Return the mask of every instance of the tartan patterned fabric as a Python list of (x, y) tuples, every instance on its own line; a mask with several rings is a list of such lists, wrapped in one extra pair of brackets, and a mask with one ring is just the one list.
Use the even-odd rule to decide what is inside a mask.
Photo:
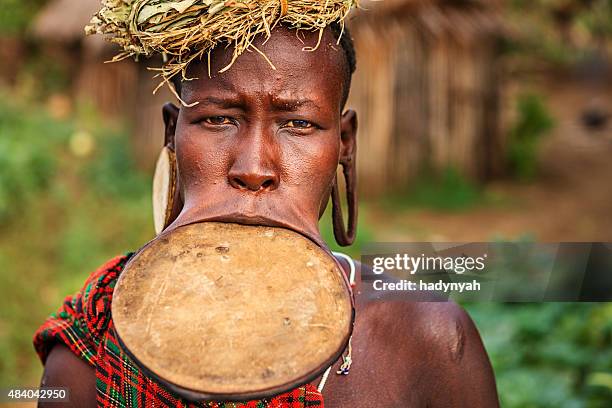
[(34, 337), (34, 346), (43, 364), (54, 344), (61, 343), (67, 346), (72, 352), (96, 369), (97, 403), (99, 407), (192, 407), (215, 408), (286, 408), (323, 407), (323, 396), (310, 384), (269, 399), (242, 403), (193, 403), (181, 398), (151, 378), (145, 376), (120, 348), (111, 318), (110, 309), (113, 291), (118, 277), (132, 254), (122, 255), (109, 261), (97, 270), (89, 277), (81, 291), (73, 296), (68, 296), (58, 311), (52, 314), (38, 330)]

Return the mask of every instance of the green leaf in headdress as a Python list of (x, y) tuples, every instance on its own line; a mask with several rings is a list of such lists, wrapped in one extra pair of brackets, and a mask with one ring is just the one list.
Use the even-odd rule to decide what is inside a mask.
[[(143, 6), (138, 13), (137, 22), (138, 24), (142, 24), (146, 22), (149, 22), (154, 24), (160, 22), (164, 15), (173, 10), (181, 14), (183, 13), (193, 5), (198, 2), (208, 6), (213, 3), (213, 0), (183, 0), (179, 1), (168, 1), (155, 4), (148, 4)], [(153, 17), (157, 17), (154, 20)]]

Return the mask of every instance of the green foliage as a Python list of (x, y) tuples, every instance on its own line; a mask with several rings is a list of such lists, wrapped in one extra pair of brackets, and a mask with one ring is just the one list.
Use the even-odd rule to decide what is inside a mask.
[(19, 81), (21, 86), (30, 89), (25, 89), (28, 99), (38, 98), (45, 99), (51, 94), (55, 92), (62, 92), (69, 88), (70, 82), (74, 80), (71, 76), (71, 67), (65, 61), (61, 61), (46, 53), (41, 49), (37, 47), (32, 47), (29, 51), (23, 65), (19, 70)]
[[(2, 94), (0, 98), (0, 270), (0, 296), (3, 300), (0, 310), (0, 386), (21, 385), (36, 386), (40, 380), (41, 368), (31, 344), (32, 335), (48, 314), (57, 309), (65, 296), (78, 290), (91, 272), (110, 257), (136, 249), (153, 237), (150, 196), (150, 177), (141, 173), (134, 167), (127, 133), (102, 123), (93, 113), (82, 110), (67, 121), (54, 120), (40, 106), (17, 102), (13, 95)], [(81, 150), (74, 144), (80, 138), (90, 144), (90, 149)]]
[(594, 51), (604, 49), (612, 43), (612, 0), (512, 0), (507, 3), (507, 14), (508, 20), (517, 30), (513, 40), (515, 44), (514, 51), (518, 51), (522, 57), (534, 57), (539, 60), (551, 63), (555, 66), (559, 64), (567, 65), (579, 62)]
[(486, 201), (487, 199), (482, 190), (473, 183), (467, 179), (458, 171), (453, 168), (449, 167), (439, 175), (434, 175), (424, 176), (418, 179), (416, 183), (406, 192), (398, 194), (392, 194), (385, 198), (384, 205), (390, 210), (396, 210), (406, 208), (427, 208), (448, 211), (459, 211), (471, 208)]
[(37, 11), (45, 4), (46, 0), (0, 0), (0, 34), (19, 34), (25, 31)]
[[(35, 195), (47, 188), (54, 175), (58, 163), (59, 146), (66, 141), (72, 130), (70, 124), (51, 120), (45, 112), (39, 111), (29, 115), (23, 113), (31, 109), (27, 106), (12, 106), (3, 102), (0, 111), (0, 224), (10, 216), (15, 214), (25, 202), (33, 199)], [(1, 95), (2, 100), (11, 99), (7, 96)]]
[(518, 179), (524, 181), (532, 180), (535, 176), (537, 171), (537, 159), (538, 147), (542, 137), (554, 126), (554, 122), (547, 109), (545, 104), (540, 96), (533, 94), (527, 94), (519, 97), (517, 106), (518, 114), (517, 120), (510, 130), (508, 141), (508, 162), (513, 175)]
[(134, 199), (144, 196), (148, 190), (148, 184), (144, 183), (142, 175), (134, 171), (135, 167), (134, 156), (128, 147), (130, 143), (121, 135), (108, 135), (102, 148), (98, 160), (92, 162), (90, 166), (86, 169), (88, 178), (99, 193), (107, 194), (116, 199)]
[[(360, 204), (359, 209), (360, 218), (357, 227), (357, 232), (354, 244), (348, 247), (341, 247), (336, 242), (333, 233), (333, 228), (331, 212), (331, 201), (319, 223), (321, 234), (324, 240), (332, 251), (340, 251), (358, 259), (361, 253), (361, 248), (364, 243), (371, 242), (374, 240), (373, 232), (365, 216), (367, 213), (367, 204)], [(345, 228), (348, 221), (348, 218), (345, 212), (344, 221), (345, 219)]]
[(576, 18), (576, 24), (580, 26), (597, 38), (612, 38), (612, 0), (595, 0), (587, 12), (579, 14)]
[(528, 304), (486, 304), (480, 303), (465, 306), (479, 328), (494, 368), (502, 406), (506, 408), (539, 408), (608, 407), (612, 397), (612, 383), (609, 378), (612, 371), (612, 304), (558, 303)]

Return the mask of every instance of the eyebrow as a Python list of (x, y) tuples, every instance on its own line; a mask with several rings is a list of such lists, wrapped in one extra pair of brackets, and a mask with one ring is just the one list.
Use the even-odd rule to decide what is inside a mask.
[(198, 101), (194, 107), (196, 108), (203, 105), (214, 105), (223, 108), (242, 108), (244, 105), (244, 101), (236, 92), (235, 88), (231, 82), (221, 79), (215, 88), (221, 92), (221, 96), (216, 96), (208, 95), (204, 97), (199, 97), (204, 94), (197, 90), (186, 88), (189, 93), (186, 99), (189, 104), (192, 98), (194, 102)]
[[(276, 97), (271, 100), (271, 104), (273, 108), (279, 111), (290, 112), (294, 112), (302, 108), (310, 108), (320, 112), (323, 109), (311, 99), (298, 99), (280, 98)], [(245, 107), (245, 103), (242, 98), (235, 96), (221, 97), (211, 96), (207, 96), (197, 101), (200, 102), (191, 109), (197, 110), (200, 107), (213, 105), (223, 109), (239, 108), (244, 109)]]
[(321, 107), (314, 102), (313, 100), (309, 99), (295, 99), (277, 98), (273, 98), (271, 102), (272, 106), (278, 110), (282, 111), (291, 112), (297, 111), (299, 108), (303, 107), (312, 108), (318, 111), (321, 111)]
[(215, 105), (221, 108), (240, 108), (244, 106), (244, 103), (241, 98), (235, 97), (220, 97), (208, 96), (204, 98), (199, 100), (200, 104), (205, 105)]

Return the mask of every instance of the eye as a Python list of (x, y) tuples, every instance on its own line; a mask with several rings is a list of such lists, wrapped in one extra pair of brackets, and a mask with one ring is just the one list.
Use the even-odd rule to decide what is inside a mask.
[(215, 125), (224, 125), (231, 124), (233, 123), (231, 119), (225, 116), (212, 116), (204, 119), (204, 122), (208, 124)]
[(312, 126), (314, 125), (310, 122), (305, 120), (291, 120), (287, 122), (285, 126), (290, 128), (307, 129), (314, 127)]

